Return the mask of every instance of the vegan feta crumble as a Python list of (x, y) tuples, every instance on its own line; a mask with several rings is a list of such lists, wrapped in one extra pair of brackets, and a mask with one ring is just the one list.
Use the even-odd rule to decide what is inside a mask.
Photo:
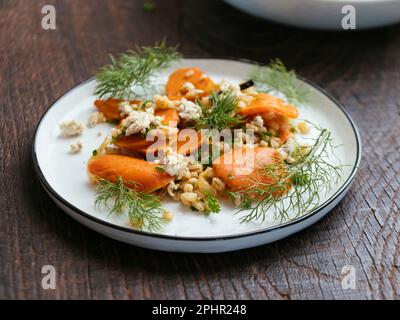
[(144, 134), (151, 126), (156, 127), (160, 126), (163, 119), (163, 117), (157, 116), (154, 115), (154, 108), (149, 108), (144, 111), (140, 111), (134, 110), (130, 111), (128, 117), (122, 121), (122, 126), (126, 128), (125, 135), (128, 136), (139, 133)]
[(156, 163), (162, 164), (162, 169), (171, 176), (175, 176), (179, 179), (190, 176), (190, 172), (189, 168), (192, 163), (192, 159), (183, 155), (178, 153), (171, 148), (167, 148), (165, 157), (161, 161), (159, 160), (153, 161)]
[(87, 125), (90, 129), (98, 124), (100, 124), (106, 122), (106, 119), (103, 113), (101, 112), (94, 112), (92, 113), (91, 113), (88, 119)]
[(70, 153), (73, 154), (77, 154), (81, 152), (83, 148), (83, 142), (81, 141), (77, 141), (77, 142), (70, 145)]
[(120, 103), (119, 106), (120, 115), (123, 117), (129, 115), (132, 110), (133, 112), (133, 107), (130, 103), (129, 101), (124, 101)]
[(181, 91), (185, 93), (191, 90), (197, 89), (196, 88), (193, 83), (190, 82), (186, 82), (182, 85), (181, 90)]
[(198, 89), (190, 82), (186, 82), (182, 85), (181, 90), (181, 92), (185, 94), (188, 97), (193, 98), (203, 93), (204, 91), (200, 89)]
[(181, 101), (181, 103), (178, 107), (179, 115), (181, 119), (187, 121), (191, 121), (199, 119), (202, 115), (202, 110), (200, 106), (191, 101), (187, 100), (184, 97)]
[(69, 137), (80, 136), (83, 132), (85, 128), (85, 126), (82, 122), (75, 120), (71, 120), (69, 121), (65, 121), (60, 123), (60, 128), (62, 131), (64, 136)]
[(223, 93), (227, 93), (229, 92), (234, 94), (234, 95), (238, 100), (238, 108), (240, 109), (245, 107), (253, 98), (253, 96), (249, 94), (242, 92), (239, 85), (231, 83), (226, 80), (222, 80), (220, 84), (219, 85), (220, 91)]
[(194, 74), (195, 73), (193, 69), (188, 70), (185, 74), (185, 77), (188, 78), (192, 77)]

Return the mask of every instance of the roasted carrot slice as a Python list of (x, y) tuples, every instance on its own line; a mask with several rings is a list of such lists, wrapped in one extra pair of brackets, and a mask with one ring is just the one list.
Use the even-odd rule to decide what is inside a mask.
[(89, 162), (88, 167), (89, 174), (95, 183), (99, 177), (114, 183), (118, 181), (118, 178), (121, 177), (127, 187), (132, 188), (138, 191), (149, 193), (164, 187), (173, 180), (173, 177), (162, 171), (156, 169), (157, 165), (146, 161), (127, 156), (106, 154), (93, 157)]
[[(216, 176), (220, 178), (229, 186), (232, 191), (238, 191), (250, 188), (262, 187), (262, 184), (266, 184), (270, 185), (277, 182), (277, 177), (284, 177), (283, 166), (279, 166), (279, 164), (283, 164), (282, 160), (278, 152), (274, 149), (266, 147), (258, 147), (254, 148), (244, 147), (239, 149), (234, 149), (221, 155), (221, 156), (213, 161), (213, 168)], [(266, 175), (263, 169), (270, 164), (277, 164), (277, 171), (272, 175)]]
[(164, 118), (162, 122), (162, 124), (169, 126), (173, 124), (176, 126), (180, 120), (178, 111), (174, 109), (156, 109), (155, 111), (155, 115), (158, 116), (163, 116)]
[(254, 98), (249, 104), (249, 105), (240, 110), (238, 113), (242, 115), (250, 116), (258, 114), (263, 115), (261, 114), (266, 114), (271, 113), (278, 114), (289, 118), (293, 118), (293, 119), (298, 117), (298, 109), (294, 106), (278, 98), (268, 94), (264, 93), (258, 93)]
[(187, 95), (182, 90), (183, 85), (188, 82), (193, 84), (196, 89), (204, 90), (203, 92), (196, 97), (201, 97), (209, 95), (211, 91), (215, 89), (216, 87), (215, 83), (208, 77), (204, 75), (203, 71), (195, 67), (190, 68), (182, 68), (178, 69), (171, 74), (168, 81), (166, 85), (166, 92), (169, 99), (173, 100), (177, 100), (182, 98), (186, 98), (191, 100), (195, 98)]
[(117, 120), (121, 119), (119, 107), (119, 103), (123, 101), (120, 99), (115, 99), (111, 98), (113, 99), (101, 100), (100, 99), (95, 101), (95, 105), (99, 110), (99, 111), (103, 113), (107, 120)]
[[(95, 101), (95, 105), (99, 110), (99, 111), (103, 113), (107, 120), (113, 121), (120, 120), (123, 118), (120, 113), (119, 104), (123, 101), (125, 101), (121, 99), (112, 98), (105, 100), (101, 100), (99, 99)], [(141, 102), (142, 101), (135, 100), (131, 100), (130, 103), (132, 104), (136, 104)]]
[(148, 141), (145, 139), (147, 138), (142, 135), (133, 135), (129, 136), (123, 136), (116, 141), (115, 140), (115, 144), (119, 147), (133, 151), (137, 151), (139, 152), (143, 151), (145, 152), (148, 147), (154, 143), (154, 141)]

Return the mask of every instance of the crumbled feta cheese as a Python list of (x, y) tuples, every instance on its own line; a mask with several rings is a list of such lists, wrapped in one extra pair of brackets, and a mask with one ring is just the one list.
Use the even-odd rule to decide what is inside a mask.
[(199, 95), (203, 93), (204, 91), (200, 89), (193, 89), (189, 91), (184, 95), (188, 98), (195, 98)]
[(189, 82), (185, 82), (182, 86), (181, 88), (181, 92), (186, 93), (190, 91), (191, 90), (197, 89), (196, 88), (193, 83)]
[(222, 80), (219, 86), (221, 91), (224, 92), (230, 91), (236, 93), (240, 92), (240, 86), (235, 84), (233, 84), (225, 80)]
[(60, 124), (60, 128), (63, 132), (63, 135), (67, 137), (69, 137), (78, 136), (82, 134), (85, 128), (84, 124), (81, 122), (74, 120), (70, 120), (72, 121), (65, 121), (61, 123)]
[(144, 111), (138, 111), (134, 110), (130, 112), (128, 117), (122, 121), (122, 125), (126, 128), (125, 135), (128, 136), (138, 133), (145, 134), (147, 129), (152, 125), (157, 126), (161, 125), (161, 122), (164, 118), (159, 116), (154, 116), (154, 109), (149, 108)]
[(83, 142), (81, 141), (77, 141), (77, 142), (70, 145), (70, 153), (73, 154), (77, 154), (81, 152), (83, 148)]
[(129, 101), (124, 101), (119, 104), (119, 109), (121, 117), (128, 116), (133, 109), (132, 106)]
[(187, 71), (184, 76), (186, 77), (184, 78), (189, 78), (193, 76), (195, 72), (193, 72), (195, 71), (191, 69)]
[(185, 94), (185, 96), (189, 98), (193, 98), (203, 93), (204, 91), (200, 89), (198, 89), (190, 82), (186, 82), (182, 85), (181, 89), (181, 93)]
[(179, 114), (180, 118), (186, 121), (190, 121), (199, 119), (202, 115), (202, 111), (201, 107), (191, 101), (185, 100), (187, 99), (183, 99), (182, 98), (181, 103), (178, 107)]
[(98, 124), (106, 122), (106, 119), (103, 113), (101, 112), (92, 112), (88, 119), (87, 125), (90, 129)]
[(206, 79), (209, 77), (205, 74), (202, 74), (199, 79), (201, 81)]
[(164, 164), (163, 168), (165, 172), (166, 172), (172, 176), (177, 176), (178, 179), (190, 176), (189, 165), (191, 164), (191, 160), (190, 158), (178, 153), (170, 151), (167, 150), (167, 154), (164, 160)]
[(260, 128), (264, 126), (264, 121), (262, 117), (260, 116), (256, 116), (251, 122), (251, 124), (255, 126)]
[(251, 101), (254, 97), (245, 93), (242, 92), (239, 85), (235, 84), (233, 84), (223, 79), (219, 85), (221, 92), (225, 93), (230, 92), (234, 94), (239, 101), (238, 102), (238, 107), (241, 108)]

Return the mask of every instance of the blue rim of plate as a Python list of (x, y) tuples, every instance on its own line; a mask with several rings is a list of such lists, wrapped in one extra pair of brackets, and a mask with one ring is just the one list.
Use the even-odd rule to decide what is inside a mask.
[[(247, 232), (234, 235), (223, 236), (199, 237), (184, 237), (167, 235), (132, 229), (114, 224), (95, 217), (79, 209), (67, 201), (52, 188), (46, 179), (40, 167), (35, 149), (37, 132), (42, 122), (46, 115), (56, 103), (67, 95), (72, 91), (96, 79), (93, 77), (73, 87), (65, 92), (54, 101), (43, 114), (38, 123), (34, 131), (32, 147), (32, 156), (35, 171), (44, 189), (48, 192), (58, 201), (76, 213), (85, 218), (109, 228), (134, 235), (178, 241), (219, 241), (236, 239), (254, 236), (274, 231), (296, 225), (316, 215), (327, 207), (337, 198), (343, 193), (347, 191), (347, 189), (352, 183), (358, 170), (361, 160), (361, 139), (357, 128), (354, 122), (343, 106), (336, 99), (323, 89), (309, 80), (297, 75), (298, 79), (306, 83), (322, 93), (332, 101), (342, 112), (350, 123), (353, 130), (357, 145), (356, 156), (356, 162), (353, 167), (352, 171), (349, 176), (337, 192), (314, 210), (298, 218), (275, 226), (265, 228), (261, 230)], [(261, 65), (255, 61), (243, 58), (219, 57), (186, 56), (182, 59), (205, 59), (226, 60), (245, 63), (255, 65)]]

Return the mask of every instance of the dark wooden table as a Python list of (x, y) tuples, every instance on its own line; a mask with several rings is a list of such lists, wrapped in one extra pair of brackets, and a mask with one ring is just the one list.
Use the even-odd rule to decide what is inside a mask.
[[(1, 160), (0, 183), (0, 298), (11, 299), (147, 299), (151, 298), (172, 299), (294, 299), (309, 298), (392, 299), (400, 297), (400, 234), (400, 26), (358, 33), (326, 33), (289, 28), (257, 20), (217, 1), (158, 1), (155, 12), (144, 12), (143, 1), (120, 0), (54, 1), (50, 0), (0, 0), (0, 156)], [(123, 52), (136, 44), (148, 45), (164, 37), (172, 44), (181, 43), (181, 50), (185, 55), (245, 57), (263, 62), (278, 56), (304, 76), (325, 88), (342, 103), (358, 125), (363, 141), (363, 158), (361, 168), (352, 188), (340, 205), (321, 221), (303, 232), (276, 243), (244, 251), (222, 254), (183, 254), (165, 253), (137, 248), (108, 239), (82, 226), (62, 212), (43, 191), (32, 169), (31, 151), (34, 128), (46, 108), (61, 94), (78, 83), (94, 75), (97, 69), (108, 61), (108, 53)], [(46, 31), (41, 28), (41, 9), (44, 4), (55, 4), (57, 16), (57, 29)], [(42, 277), (41, 270), (43, 265), (54, 265), (57, 273), (57, 290), (44, 290), (41, 285)], [(342, 289), (342, 269), (346, 264), (355, 267), (356, 289)]]

